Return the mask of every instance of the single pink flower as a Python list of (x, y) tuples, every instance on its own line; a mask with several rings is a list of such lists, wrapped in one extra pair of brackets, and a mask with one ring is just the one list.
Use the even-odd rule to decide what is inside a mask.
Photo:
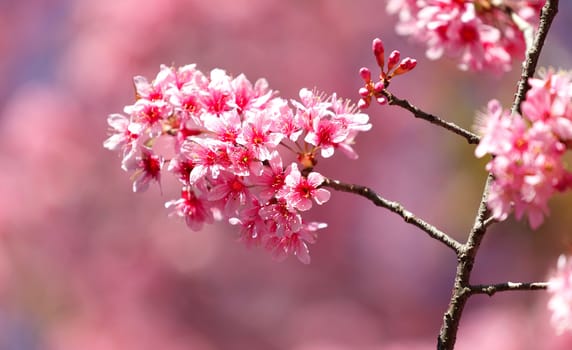
[(215, 180), (211, 181), (211, 187), (207, 196), (208, 200), (214, 202), (219, 202), (221, 208), (223, 208), (223, 214), (227, 217), (234, 215), (234, 214), (240, 206), (244, 206), (252, 197), (250, 191), (245, 183), (243, 178), (227, 172), (222, 172), (220, 176)]
[[(150, 136), (160, 136), (163, 130), (163, 121), (167, 119), (173, 113), (173, 109), (172, 105), (162, 100), (152, 101), (143, 99), (139, 99), (134, 105), (125, 107), (124, 111), (130, 115), (132, 124), (130, 124), (129, 129), (136, 133), (139, 130), (145, 130), (149, 129)], [(137, 128), (133, 128), (134, 125)]]
[(173, 207), (173, 212), (169, 215), (176, 215), (185, 219), (185, 221), (189, 228), (195, 231), (199, 231), (202, 227), (204, 223), (210, 223), (214, 222), (212, 213), (209, 208), (210, 206), (206, 198), (199, 198), (190, 188), (184, 188), (181, 192), (181, 198), (176, 200), (172, 200), (165, 203), (165, 207), (169, 208)]
[(151, 182), (155, 181), (160, 184), (161, 172), (164, 163), (164, 159), (160, 156), (155, 154), (149, 149), (142, 147), (140, 155), (129, 158), (125, 164), (125, 169), (129, 171), (134, 171), (132, 178), (134, 179), (133, 186), (133, 192), (142, 192), (148, 189)]
[(113, 134), (106, 140), (104, 142), (103, 146), (108, 149), (115, 151), (121, 149), (125, 155), (126, 154), (131, 153), (135, 148), (139, 135), (129, 130), (130, 119), (120, 114), (110, 114), (107, 120)]
[(235, 174), (241, 176), (249, 177), (250, 175), (254, 176), (258, 176), (262, 174), (264, 170), (263, 164), (256, 156), (252, 149), (242, 146), (228, 146), (227, 150), (229, 158), (232, 164), (230, 165), (229, 170)]
[(297, 211), (292, 209), (284, 199), (278, 199), (260, 207), (259, 214), (268, 224), (268, 231), (281, 236), (286, 235), (291, 232), (296, 232), (300, 230), (302, 223), (302, 217)]
[(315, 146), (320, 148), (322, 157), (327, 158), (333, 156), (335, 150), (335, 146), (345, 140), (349, 134), (348, 128), (344, 128), (342, 124), (331, 119), (315, 117), (312, 124), (312, 128), (306, 135), (304, 141)]
[(226, 73), (224, 70), (218, 69), (211, 70), (210, 81), (206, 90), (201, 90), (201, 101), (207, 111), (213, 114), (218, 114), (231, 109), (229, 102), (232, 97), (232, 90), (230, 77)]
[(320, 205), (329, 200), (331, 194), (328, 190), (318, 187), (324, 182), (324, 177), (320, 174), (316, 172), (311, 172), (307, 177), (303, 177), (300, 172), (296, 163), (292, 163), (285, 181), (285, 187), (281, 190), (279, 195), (285, 199), (288, 205), (301, 211), (308, 211), (312, 206), (312, 200), (313, 200)]
[(239, 211), (237, 216), (229, 218), (229, 223), (232, 225), (239, 226), (239, 240), (247, 245), (247, 247), (258, 246), (260, 245), (263, 236), (269, 234), (268, 227), (265, 220), (261, 217), (259, 213), (262, 206), (255, 198), (252, 198), (251, 204)]
[(205, 129), (213, 133), (216, 137), (216, 138), (222, 142), (233, 144), (237, 141), (237, 137), (240, 135), (242, 127), (242, 122), (240, 117), (236, 111), (230, 111), (222, 113), (218, 116), (206, 113), (203, 119)]
[(299, 231), (290, 233), (286, 235), (282, 236), (277, 235), (273, 236), (269, 235), (262, 237), (265, 243), (265, 247), (272, 252), (276, 260), (284, 260), (289, 255), (295, 255), (299, 261), (305, 264), (309, 264), (311, 260), (309, 252), (308, 244), (312, 244), (316, 242), (317, 238), (316, 230), (324, 228), (328, 226), (326, 224), (313, 222), (308, 224), (303, 224)]
[(149, 83), (145, 77), (141, 76), (134, 76), (133, 80), (136, 92), (137, 99), (142, 99), (152, 101), (163, 100), (163, 91), (162, 86), (155, 84)]
[(227, 169), (231, 164), (227, 153), (226, 152), (226, 145), (219, 141), (211, 139), (205, 139), (197, 137), (191, 137), (184, 142), (181, 148), (181, 151), (184, 156), (192, 161), (194, 165), (189, 178), (190, 184), (193, 184), (203, 177), (208, 175), (214, 179), (218, 177), (221, 171)]
[(272, 131), (273, 121), (263, 112), (256, 112), (248, 115), (243, 124), (242, 133), (237, 137), (236, 142), (252, 150), (254, 154), (260, 161), (264, 161), (270, 158), (271, 151), (276, 148), (280, 141), (284, 138), (283, 134)]
[(185, 185), (189, 185), (190, 174), (194, 166), (193, 161), (182, 156), (176, 157), (170, 160), (167, 170), (172, 173), (176, 175), (181, 183)]
[(273, 130), (283, 135), (293, 142), (296, 142), (300, 136), (304, 131), (304, 122), (298, 113), (294, 114), (286, 100), (276, 98), (270, 103), (266, 112), (269, 119), (273, 121)]
[(273, 91), (269, 89), (267, 81), (264, 79), (260, 79), (255, 83), (254, 87), (244, 74), (241, 74), (231, 81), (234, 99), (235, 100), (230, 102), (237, 108), (238, 113), (243, 113), (249, 110), (255, 111), (258, 110), (265, 109), (265, 105), (269, 102), (273, 95)]
[(283, 167), (282, 159), (280, 155), (277, 151), (273, 151), (268, 162), (268, 166), (264, 167), (262, 173), (258, 176), (254, 177), (251, 181), (254, 185), (260, 186), (260, 191), (258, 195), (261, 202), (265, 203), (277, 194), (284, 186), (286, 177), (285, 170)]

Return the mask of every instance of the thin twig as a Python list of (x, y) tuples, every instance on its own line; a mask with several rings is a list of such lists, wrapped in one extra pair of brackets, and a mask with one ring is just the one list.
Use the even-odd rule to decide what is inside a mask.
[(457, 241), (445, 233), (423, 220), (404, 208), (400, 203), (383, 198), (370, 188), (364, 186), (344, 183), (337, 180), (329, 179), (325, 179), (321, 186), (329, 187), (333, 189), (359, 195), (371, 201), (374, 205), (385, 208), (402, 217), (405, 222), (413, 225), (419, 228), (433, 238), (443, 243), (457, 253), (458, 255), (461, 250), (462, 245)]
[(411, 104), (409, 101), (397, 97), (386, 90), (381, 91), (387, 99), (389, 105), (395, 105), (405, 109), (412, 113), (416, 117), (428, 121), (433, 124), (446, 129), (466, 139), (469, 144), (478, 144), (480, 140), (479, 136), (451, 122), (446, 121), (434, 115), (428, 113)]
[(508, 282), (504, 283), (488, 285), (475, 285), (469, 286), (470, 294), (486, 294), (492, 297), (496, 292), (511, 291), (522, 291), (543, 290), (547, 290), (549, 283), (547, 282), (529, 282), (525, 283), (521, 282)]

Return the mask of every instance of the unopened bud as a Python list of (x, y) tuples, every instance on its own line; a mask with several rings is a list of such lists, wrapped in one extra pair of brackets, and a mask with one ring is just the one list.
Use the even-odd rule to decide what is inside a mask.
[(369, 107), (370, 101), (369, 103), (369, 99), (368, 99), (363, 98), (358, 101), (357, 106), (360, 109), (364, 109), (368, 107)]
[(400, 52), (396, 50), (395, 50), (391, 52), (388, 58), (388, 67), (387, 71), (389, 72), (390, 71), (397, 65), (400, 60)]
[(394, 76), (397, 75), (403, 74), (408, 72), (415, 68), (417, 62), (416, 60), (409, 57), (408, 57), (401, 61), (401, 62), (398, 67), (393, 73)]
[(372, 49), (378, 65), (383, 71), (384, 63), (384, 47), (382, 42), (380, 38), (375, 38), (373, 41), (372, 45)]
[(370, 93), (368, 89), (364, 87), (363, 87), (359, 89), (358, 92), (360, 96), (365, 97), (369, 96)]
[(362, 79), (367, 83), (371, 81), (371, 73), (369, 69), (364, 67), (359, 70), (359, 73)]

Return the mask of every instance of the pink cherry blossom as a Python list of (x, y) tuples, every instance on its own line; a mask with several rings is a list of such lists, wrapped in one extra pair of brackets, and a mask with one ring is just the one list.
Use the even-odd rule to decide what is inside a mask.
[(568, 331), (572, 331), (572, 260), (569, 256), (561, 255), (558, 259), (556, 271), (553, 272), (549, 280), (548, 291), (550, 298), (548, 304), (548, 308), (552, 313), (551, 322), (559, 334)]
[(205, 198), (200, 198), (190, 189), (186, 188), (181, 191), (181, 198), (176, 200), (172, 200), (165, 203), (165, 208), (174, 208), (172, 214), (184, 218), (186, 223), (192, 230), (197, 231), (201, 229), (204, 223), (212, 223), (214, 220), (213, 215), (209, 208), (210, 208), (209, 201)]
[(239, 146), (229, 146), (227, 149), (230, 160), (232, 164), (229, 169), (235, 174), (241, 176), (247, 176), (251, 175), (258, 176), (262, 174), (265, 168), (263, 164), (260, 160), (256, 155), (252, 148), (248, 148)]
[(218, 177), (221, 171), (229, 167), (231, 163), (226, 152), (225, 144), (219, 141), (211, 139), (206, 139), (195, 137), (191, 137), (182, 145), (182, 154), (193, 161), (193, 168), (190, 174), (189, 182), (193, 184), (203, 177), (208, 175), (215, 179)]
[(129, 130), (130, 120), (126, 117), (120, 114), (111, 114), (108, 118), (108, 123), (112, 130), (112, 134), (104, 143), (104, 147), (110, 150), (115, 151), (123, 148), (125, 153), (129, 153), (136, 147), (135, 143), (139, 135)]
[[(153, 182), (159, 183), (163, 171), (172, 174), (182, 187), (180, 198), (166, 202), (166, 207), (172, 210), (171, 215), (182, 217), (192, 230), (200, 230), (204, 224), (225, 219), (239, 230), (241, 241), (248, 245), (260, 245), (280, 256), (295, 255), (304, 263), (309, 262), (308, 244), (316, 241), (315, 230), (326, 226), (319, 224), (303, 224), (302, 212), (309, 210), (313, 201), (321, 205), (329, 199), (331, 193), (320, 186), (325, 178), (313, 170), (320, 154), (324, 159), (333, 156), (338, 149), (353, 159), (358, 157), (352, 146), (358, 133), (371, 129), (368, 116), (360, 112), (352, 102), (304, 88), (299, 91), (299, 100), (280, 99), (263, 78), (253, 84), (242, 74), (234, 78), (221, 69), (213, 69), (208, 76), (199, 71), (193, 63), (179, 68), (162, 65), (156, 77), (151, 81), (139, 76), (134, 79), (136, 102), (123, 108), (126, 115), (113, 114), (108, 117), (112, 135), (103, 143), (106, 148), (121, 152), (123, 169), (134, 172), (134, 190), (143, 191)], [(284, 168), (284, 158), (298, 160)]]
[(295, 255), (299, 261), (305, 264), (309, 264), (311, 260), (309, 253), (308, 243), (312, 244), (315, 243), (317, 238), (316, 231), (323, 228), (327, 227), (327, 224), (314, 222), (309, 224), (304, 224), (299, 231), (283, 236), (267, 236), (264, 238), (266, 247), (273, 252), (274, 257), (278, 260), (283, 260), (290, 254)]
[(215, 69), (211, 71), (209, 84), (206, 90), (201, 90), (201, 101), (208, 112), (215, 114), (219, 114), (230, 109), (229, 102), (231, 99), (232, 90), (230, 77), (226, 73), (226, 72), (220, 69)]
[(284, 198), (290, 207), (295, 208), (301, 211), (308, 211), (312, 206), (312, 200), (321, 205), (330, 199), (330, 193), (328, 190), (318, 187), (324, 182), (324, 177), (320, 174), (316, 172), (312, 172), (306, 177), (302, 176), (296, 163), (292, 163), (289, 172), (285, 179), (285, 186), (279, 195)]
[(242, 177), (227, 172), (223, 172), (217, 180), (212, 182), (212, 186), (208, 194), (208, 200), (213, 202), (218, 201), (221, 208), (223, 208), (223, 214), (228, 217), (232, 216), (239, 208), (240, 206), (244, 206), (251, 198), (251, 194)]
[(475, 151), (476, 157), (482, 157), (486, 154), (491, 154), (495, 157), (488, 162), (486, 169), (494, 175), (494, 180), (490, 188), (488, 204), (494, 218), (504, 221), (513, 209), (517, 220), (526, 216), (531, 227), (538, 228), (549, 213), (548, 201), (555, 193), (563, 191), (570, 187), (571, 173), (565, 168), (563, 157), (567, 147), (562, 141), (566, 141), (568, 117), (566, 113), (571, 100), (567, 97), (567, 104), (556, 95), (559, 94), (566, 96), (566, 91), (570, 91), (571, 83), (569, 78), (548, 74), (544, 78), (531, 80), (532, 87), (522, 105), (523, 116), (516, 114), (512, 115), (503, 109), (499, 102), (495, 100), (489, 102), (487, 112), (480, 114), (477, 129), (483, 136)]
[(262, 173), (252, 179), (251, 182), (259, 187), (259, 194), (258, 196), (262, 202), (266, 202), (276, 195), (280, 189), (282, 189), (285, 183), (286, 174), (282, 163), (282, 159), (277, 151), (274, 151), (271, 155), (268, 161), (268, 166), (263, 168)]
[(540, 78), (533, 78), (529, 79), (530, 89), (527, 93), (526, 98), (522, 105), (522, 111), (531, 121), (548, 124), (558, 137), (563, 140), (572, 140), (572, 107), (570, 102), (572, 99), (572, 76), (570, 72), (556, 72), (549, 70), (543, 73)]
[(259, 215), (268, 223), (267, 232), (273, 235), (278, 235), (282, 236), (287, 235), (292, 232), (296, 232), (300, 230), (302, 223), (302, 218), (301, 214), (289, 205), (285, 199), (279, 198), (270, 202), (266, 205), (260, 208)]
[(236, 141), (240, 144), (251, 149), (256, 157), (261, 161), (269, 159), (272, 148), (273, 150), (278, 145), (284, 136), (283, 134), (272, 131), (273, 121), (263, 112), (258, 112), (253, 114), (248, 114), (244, 123), (241, 134), (238, 137)]
[(172, 112), (172, 106), (165, 101), (161, 100), (152, 101), (143, 99), (139, 99), (133, 106), (128, 106), (124, 109), (125, 113), (129, 114), (133, 124), (137, 125), (137, 129), (145, 129), (150, 128), (153, 135), (160, 135), (162, 126), (162, 122), (170, 116)]
[(143, 147), (140, 155), (129, 158), (127, 162), (124, 162), (125, 170), (130, 171), (134, 171), (133, 178), (134, 178), (133, 187), (133, 192), (141, 192), (147, 190), (151, 182), (155, 181), (160, 184), (161, 172), (164, 162), (162, 157), (153, 153), (151, 150)]
[(488, 153), (495, 154), (501, 152), (505, 152), (511, 147), (511, 143), (506, 141), (511, 140), (511, 135), (517, 132), (522, 132), (525, 127), (522, 118), (518, 117), (513, 121), (508, 111), (503, 110), (502, 106), (498, 100), (491, 100), (488, 104), (486, 112), (477, 114), (476, 125), (477, 132), (482, 136), (480, 141), (475, 151), (476, 157), (482, 157)]
[(232, 225), (239, 226), (239, 240), (243, 242), (248, 247), (259, 246), (261, 242), (261, 237), (269, 233), (268, 226), (264, 218), (260, 215), (261, 205), (256, 198), (252, 198), (252, 202), (248, 204), (240, 211), (239, 215), (229, 218), (229, 223)]
[(241, 132), (242, 124), (241, 118), (236, 111), (229, 111), (222, 114), (218, 116), (208, 115), (208, 117), (203, 119), (205, 129), (214, 133), (221, 142), (228, 143), (235, 143), (237, 139)]
[(311, 131), (308, 132), (304, 140), (306, 142), (320, 148), (322, 157), (328, 158), (334, 155), (334, 146), (339, 143), (347, 139), (349, 132), (347, 128), (343, 128), (341, 124), (332, 119), (320, 118), (316, 117), (313, 121)]
[(386, 8), (389, 13), (398, 15), (397, 34), (411, 36), (415, 41), (423, 43), (427, 46), (426, 54), (429, 59), (438, 59), (445, 55), (456, 59), (461, 70), (467, 70), (478, 71), (487, 70), (498, 73), (510, 70), (513, 62), (522, 58), (526, 49), (523, 24), (531, 28), (537, 26), (541, 7), (545, 1), (527, 1), (479, 2), (473, 1), (439, 0), (404, 1), (391, 0)]
[(531, 127), (527, 126), (523, 118), (518, 115), (509, 116), (506, 112), (498, 111), (495, 101), (489, 104), (492, 111), (491, 120), (485, 129), (491, 133), (484, 135), (481, 143), (475, 152), (479, 156), (489, 153), (496, 155), (487, 165), (487, 170), (494, 174), (494, 182), (491, 188), (488, 204), (492, 211), (494, 217), (499, 220), (505, 220), (513, 206), (518, 220), (526, 214), (532, 228), (537, 228), (543, 221), (544, 216), (548, 214), (547, 202), (556, 191), (564, 172), (561, 158), (566, 147), (558, 141), (550, 129), (540, 124), (536, 124)]
[(268, 103), (272, 97), (274, 93), (273, 91), (269, 89), (268, 82), (264, 79), (259, 79), (253, 87), (249, 80), (248, 80), (244, 74), (241, 74), (230, 82), (234, 93), (234, 100), (232, 103), (236, 106), (238, 113), (243, 113), (249, 110), (256, 110), (263, 109), (266, 103)]

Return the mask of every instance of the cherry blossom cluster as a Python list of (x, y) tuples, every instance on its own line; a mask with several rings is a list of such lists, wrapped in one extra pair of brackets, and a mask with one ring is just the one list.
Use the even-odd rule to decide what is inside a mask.
[(240, 239), (249, 245), (263, 246), (280, 259), (292, 254), (305, 264), (310, 261), (307, 244), (316, 242), (316, 231), (325, 227), (324, 223), (308, 222), (300, 215), (311, 208), (314, 202), (321, 205), (329, 199), (330, 191), (320, 187), (325, 178), (313, 169), (317, 162), (317, 157), (330, 158), (338, 149), (354, 160), (358, 156), (352, 147), (357, 132), (370, 130), (369, 118), (348, 101), (338, 98), (335, 94), (329, 97), (307, 89), (300, 89), (299, 100), (288, 101), (277, 96), (262, 78), (253, 84), (242, 74), (234, 78), (221, 69), (213, 69), (208, 76), (199, 71), (194, 64), (177, 68), (162, 66), (156, 78), (150, 82), (140, 75), (134, 78), (136, 102), (124, 108), (124, 114), (112, 114), (107, 118), (113, 134), (104, 142), (104, 147), (122, 152), (122, 169), (133, 172), (133, 191), (145, 191), (152, 182), (160, 185), (162, 174), (169, 173), (181, 183), (180, 197), (164, 204), (175, 215), (183, 218), (192, 230), (200, 230), (204, 223), (226, 220), (240, 230)]
[(531, 228), (538, 228), (548, 213), (547, 202), (553, 194), (567, 190), (572, 184), (572, 174), (565, 168), (563, 157), (572, 140), (572, 75), (567, 72), (558, 72), (548, 71), (541, 74), (541, 78), (529, 78), (530, 89), (527, 93), (525, 101), (521, 105), (522, 115), (504, 110), (498, 101), (494, 100), (489, 102), (487, 111), (481, 114), (478, 130), (483, 136), (475, 151), (476, 157), (482, 157), (488, 153), (494, 155), (485, 168), (494, 175), (488, 199), (488, 205), (497, 220), (505, 220), (513, 209), (518, 220), (526, 214)]
[(360, 69), (359, 74), (366, 84), (359, 91), (361, 98), (358, 104), (359, 108), (368, 108), (373, 98), (381, 105), (388, 103), (383, 91), (389, 84), (393, 77), (407, 73), (416, 67), (417, 63), (415, 59), (408, 57), (401, 59), (401, 53), (396, 49), (389, 54), (386, 63), (385, 54), (385, 49), (383, 43), (380, 38), (375, 38), (372, 43), (372, 50), (377, 64), (380, 69), (380, 73), (377, 81), (375, 83), (372, 79), (371, 71), (364, 67)]
[(562, 255), (558, 258), (557, 265), (557, 269), (553, 273), (548, 282), (548, 292), (551, 296), (548, 303), (548, 309), (552, 312), (551, 321), (552, 324), (560, 334), (566, 331), (572, 331), (572, 258)]
[(429, 59), (438, 59), (445, 55), (455, 58), (461, 70), (504, 72), (510, 70), (513, 61), (522, 60), (526, 50), (525, 33), (538, 25), (540, 11), (546, 0), (388, 0), (387, 11), (398, 16), (397, 33), (411, 37), (427, 46), (426, 55)]

